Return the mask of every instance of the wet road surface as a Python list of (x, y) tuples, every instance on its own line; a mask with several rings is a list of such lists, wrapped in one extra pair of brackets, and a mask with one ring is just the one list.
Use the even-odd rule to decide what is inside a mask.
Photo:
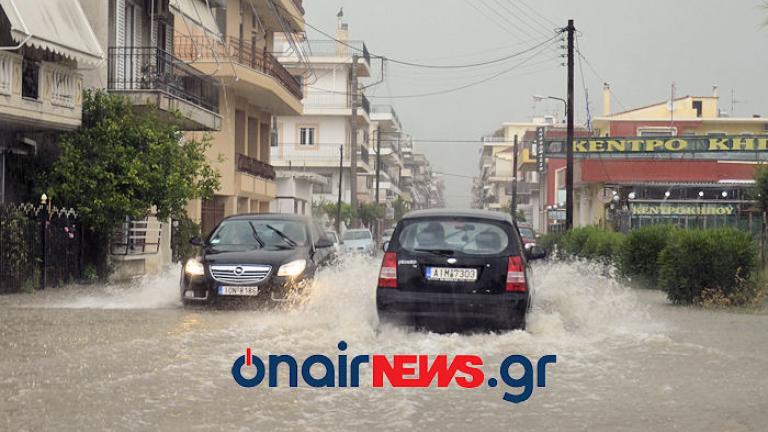
[[(38, 293), (0, 297), (0, 431), (148, 430), (239, 431), (303, 430), (525, 430), (662, 430), (765, 431), (768, 426), (768, 313), (710, 312), (668, 305), (662, 293), (626, 288), (588, 265), (546, 264), (535, 267), (536, 296), (527, 332), (467, 335), (426, 333), (378, 325), (375, 309), (375, 285), (379, 261), (360, 258), (321, 273), (302, 305), (290, 310), (186, 310), (178, 302), (178, 269), (122, 285), (70, 287)], [(557, 363), (548, 367), (547, 388), (536, 388), (528, 401), (517, 406), (501, 400), (505, 387), (402, 389), (373, 389), (369, 369), (363, 370), (359, 389), (269, 388), (239, 388), (229, 374), (233, 361), (249, 346), (259, 355), (288, 353), (300, 359), (319, 352), (334, 359), (340, 339), (350, 344), (346, 354), (440, 353), (481, 355), (489, 377), (508, 354), (522, 354), (534, 359), (556, 353)]]

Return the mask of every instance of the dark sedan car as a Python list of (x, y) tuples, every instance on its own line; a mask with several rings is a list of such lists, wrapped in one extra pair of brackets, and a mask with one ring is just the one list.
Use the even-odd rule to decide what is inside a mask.
[(479, 326), (506, 329), (524, 328), (532, 296), (527, 261), (543, 257), (543, 252), (537, 246), (525, 250), (518, 230), (510, 216), (503, 213), (485, 211), (423, 210), (407, 214), (397, 225), (390, 242), (385, 245), (385, 254), (380, 272), (377, 293), (377, 309), (382, 320), (431, 326), (449, 324), (461, 328)]
[(333, 244), (312, 220), (303, 216), (284, 214), (250, 214), (228, 217), (220, 222), (205, 241), (198, 238), (193, 239), (193, 244), (201, 246), (203, 250), (201, 256), (189, 260), (182, 271), (181, 284), (181, 297), (184, 304), (211, 303), (226, 299), (255, 299), (278, 302), (286, 301), (292, 292), (300, 288), (313, 277), (318, 267), (333, 259)]

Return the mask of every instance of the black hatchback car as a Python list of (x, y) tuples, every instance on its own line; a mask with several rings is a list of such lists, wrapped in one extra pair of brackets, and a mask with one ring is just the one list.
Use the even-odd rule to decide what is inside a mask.
[(202, 247), (202, 253), (199, 257), (188, 260), (182, 271), (180, 291), (181, 298), (184, 304), (211, 303), (225, 299), (255, 299), (278, 302), (286, 301), (290, 293), (303, 286), (305, 282), (313, 277), (317, 268), (332, 260), (334, 253), (333, 244), (315, 222), (305, 216), (286, 214), (247, 214), (225, 218), (217, 225), (205, 241), (199, 238), (192, 238), (192, 244)]
[(385, 252), (378, 281), (377, 306), (380, 320), (431, 326), (448, 324), (452, 327), (465, 328), (479, 326), (501, 329), (524, 329), (532, 295), (527, 261), (544, 257), (544, 252), (538, 247), (526, 249), (514, 221), (504, 213), (475, 210), (423, 210), (409, 213), (397, 225), (390, 241), (384, 245)]

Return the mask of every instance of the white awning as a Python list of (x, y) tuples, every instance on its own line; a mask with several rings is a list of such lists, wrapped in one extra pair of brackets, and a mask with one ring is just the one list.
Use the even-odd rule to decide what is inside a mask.
[[(221, 39), (221, 33), (217, 25), (216, 20), (211, 10), (208, 6), (209, 3), (213, 6), (214, 2), (210, 0), (208, 4), (204, 0), (170, 0), (169, 5), (173, 13), (177, 14), (181, 14), (183, 19), (190, 21), (218, 39)], [(187, 31), (184, 29), (179, 29), (183, 32)]]
[(42, 49), (49, 50), (82, 63), (97, 64), (104, 60), (104, 53), (78, 1), (70, 0), (0, 0), (0, 6), (10, 22), (11, 26), (11, 36), (15, 41)]

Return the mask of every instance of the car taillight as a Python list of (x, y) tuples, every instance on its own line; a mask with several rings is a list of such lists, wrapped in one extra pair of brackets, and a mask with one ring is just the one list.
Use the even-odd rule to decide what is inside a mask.
[(378, 285), (379, 288), (397, 288), (397, 254), (394, 252), (386, 252), (383, 258), (382, 264), (379, 276)]
[(521, 256), (510, 256), (508, 262), (508, 266), (506, 284), (506, 292), (526, 292), (527, 289), (524, 270), (524, 266)]

